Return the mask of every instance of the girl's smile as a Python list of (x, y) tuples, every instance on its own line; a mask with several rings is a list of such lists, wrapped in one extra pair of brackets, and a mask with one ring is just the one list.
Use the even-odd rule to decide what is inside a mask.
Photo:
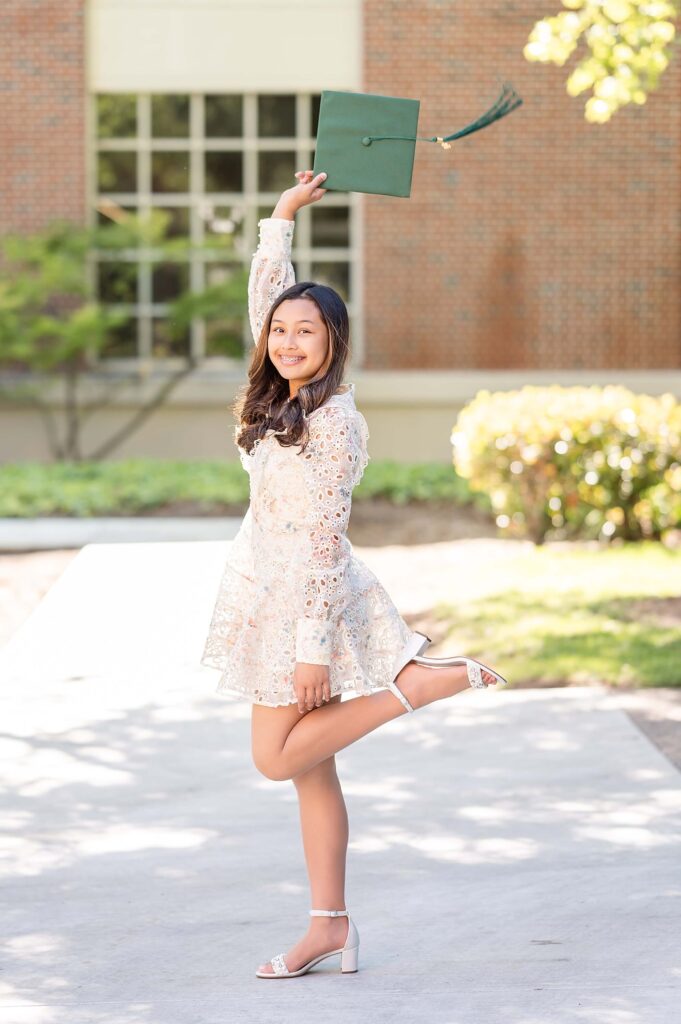
[[(268, 351), (272, 361), (289, 384), (291, 398), (295, 397), (299, 388), (322, 375), (327, 370), (331, 360), (328, 330), (316, 304), (311, 298), (302, 296), (281, 302), (271, 322), (268, 343)], [(296, 369), (296, 374), (288, 374), (289, 369)]]

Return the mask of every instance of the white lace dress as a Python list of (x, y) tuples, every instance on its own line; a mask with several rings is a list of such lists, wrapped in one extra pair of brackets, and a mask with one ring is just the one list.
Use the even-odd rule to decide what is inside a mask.
[[(355, 555), (346, 533), (350, 516), (352, 493), (368, 462), (366, 421), (355, 405), (353, 383), (349, 383), (308, 416), (310, 442), (302, 455), (299, 446), (281, 447), (271, 429), (250, 454), (238, 447), (240, 458), (250, 477), (250, 506), (230, 547), (200, 663), (221, 670), (216, 691), (272, 707), (297, 703), (292, 679), (296, 662), (329, 665), (331, 696), (347, 690), (364, 695), (385, 687), (395, 678), (394, 665), (418, 635), (404, 622), (390, 597), (372, 571)], [(295, 281), (290, 252), (294, 222), (276, 218), (260, 220), (260, 241), (252, 262), (249, 283), (249, 312), (253, 337), (257, 339), (272, 302)]]

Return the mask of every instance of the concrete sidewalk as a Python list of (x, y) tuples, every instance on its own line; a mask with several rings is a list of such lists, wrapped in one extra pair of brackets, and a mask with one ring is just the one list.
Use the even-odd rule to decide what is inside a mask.
[[(336, 755), (350, 816), (347, 900), (361, 936), (359, 973), (342, 977), (334, 959), (298, 979), (272, 983), (254, 977), (257, 964), (292, 945), (307, 927), (309, 900), (293, 783), (265, 780), (250, 760), (250, 705), (214, 694), (217, 673), (197, 665), (228, 544), (210, 542), (92, 545), (83, 548), (0, 655), (2, 682), (2, 770), (7, 786), (3, 932), (6, 941), (0, 1003), (0, 1024), (296, 1024), (355, 1021), (457, 1024), (676, 1024), (681, 990), (681, 780), (678, 772), (625, 715), (625, 698), (597, 688), (467, 692), (390, 723)], [(381, 575), (403, 610), (416, 613), (424, 592), (409, 610), (384, 572), (386, 552), (357, 552)]]

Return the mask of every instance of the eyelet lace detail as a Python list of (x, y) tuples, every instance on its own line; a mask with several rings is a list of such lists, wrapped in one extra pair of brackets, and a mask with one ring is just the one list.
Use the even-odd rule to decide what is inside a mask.
[[(356, 407), (352, 382), (308, 415), (309, 441), (303, 453), (300, 446), (281, 447), (273, 430), (255, 442), (251, 454), (238, 447), (239, 457), (250, 478), (250, 505), (227, 555), (200, 664), (221, 670), (217, 691), (271, 707), (295, 704), (294, 671), (297, 662), (328, 665), (331, 696), (347, 691), (365, 695), (388, 686), (397, 657), (417, 637), (400, 616), (398, 610), (374, 573), (355, 555), (347, 535), (353, 491), (368, 464), (368, 426)], [(254, 257), (249, 280), (249, 311), (253, 336), (256, 341), (271, 304), (295, 279), (289, 256), (294, 222), (270, 218), (260, 221), (260, 245)]]

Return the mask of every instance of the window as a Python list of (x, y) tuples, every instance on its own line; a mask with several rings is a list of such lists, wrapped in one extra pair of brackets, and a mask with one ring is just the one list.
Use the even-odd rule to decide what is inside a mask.
[[(170, 238), (189, 238), (192, 255), (161, 261), (158, 252), (140, 247), (115, 255), (99, 253), (94, 282), (99, 299), (128, 313), (128, 322), (116, 329), (101, 356), (107, 360), (153, 359), (162, 362), (189, 354), (212, 365), (243, 360), (252, 347), (245, 290), (239, 313), (194, 319), (187, 330), (174, 329), (168, 315), (169, 304), (186, 289), (201, 291), (248, 267), (258, 239), (258, 219), (269, 216), (282, 190), (295, 184), (294, 170), (313, 166), (320, 95), (170, 94), (100, 94), (93, 97), (94, 156), (92, 219), (105, 224), (116, 207), (142, 214), (156, 208), (168, 214)], [(352, 327), (355, 360), (359, 351), (358, 195), (328, 192), (321, 203), (305, 207), (297, 213), (293, 257), (297, 280), (314, 279), (336, 288), (348, 304)], [(211, 248), (211, 240), (222, 240), (231, 235), (232, 249)]]

